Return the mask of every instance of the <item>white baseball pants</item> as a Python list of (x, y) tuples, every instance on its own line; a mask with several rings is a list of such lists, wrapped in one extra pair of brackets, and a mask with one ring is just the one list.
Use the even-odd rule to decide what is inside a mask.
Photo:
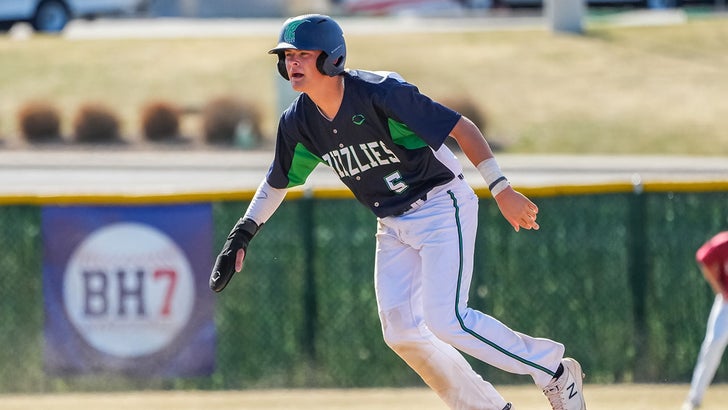
[(401, 216), (380, 218), (378, 222), (375, 273), (375, 284), (379, 313), (385, 341), (441, 398), (452, 409), (502, 410), (507, 403), (494, 387), (475, 372), (459, 351), (510, 373), (530, 375), (538, 387), (543, 388), (550, 382), (563, 357), (564, 345), (550, 340), (532, 337), (514, 331), (493, 317), (468, 307), (468, 296), (472, 276), (477, 226), (478, 198), (465, 181), (456, 178), (449, 183), (431, 190), (426, 201)]
[(694, 404), (699, 405), (702, 401), (704, 395), (707, 389), (715, 375), (725, 349), (728, 344), (728, 301), (721, 296), (717, 294), (708, 319), (706, 332), (693, 374), (688, 399)]

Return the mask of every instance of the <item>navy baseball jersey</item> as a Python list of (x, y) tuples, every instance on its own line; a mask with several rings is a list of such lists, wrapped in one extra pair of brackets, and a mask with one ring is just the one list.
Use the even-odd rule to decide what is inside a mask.
[(276, 188), (286, 188), (302, 185), (316, 166), (321, 163), (331, 167), (359, 201), (371, 209), (379, 217), (396, 215), (407, 209), (409, 205), (425, 196), (433, 187), (447, 183), (462, 172), (461, 164), (443, 143), (462, 115), (422, 95), (415, 86), (406, 82), (397, 73), (351, 70), (342, 74), (344, 81), (344, 96), (339, 110), (333, 119), (328, 120), (306, 94), (301, 94), (282, 115), (279, 123), (274, 160), (267, 175), (268, 184)]

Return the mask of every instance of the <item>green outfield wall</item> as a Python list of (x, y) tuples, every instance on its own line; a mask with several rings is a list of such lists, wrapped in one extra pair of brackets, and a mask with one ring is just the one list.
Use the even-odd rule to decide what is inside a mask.
[[(48, 376), (43, 370), (43, 309), (40, 210), (43, 205), (110, 204), (146, 204), (212, 202), (216, 253), (232, 225), (243, 212), (254, 192), (220, 192), (163, 196), (14, 196), (0, 198), (0, 393), (143, 389), (234, 389), (287, 387), (320, 387), (421, 386), (420, 379), (383, 344), (373, 289), (375, 217), (343, 190), (314, 190), (309, 192), (293, 191), (250, 246), (244, 272), (237, 275), (225, 291), (216, 296), (217, 364), (212, 377), (185, 379), (145, 379), (106, 374), (69, 377)], [(713, 298), (694, 261), (695, 250), (712, 234), (728, 228), (728, 182), (693, 183), (616, 184), (585, 186), (560, 186), (519, 189), (538, 203), (541, 230), (515, 232), (500, 215), (495, 203), (486, 191), (478, 191), (481, 202), (475, 273), (469, 304), (500, 319), (515, 330), (564, 342), (569, 356), (578, 357), (588, 375), (588, 382), (689, 382)], [(474, 367), (493, 383), (529, 383), (528, 377), (510, 375), (472, 360)], [(728, 381), (728, 360), (724, 360), (715, 381)]]

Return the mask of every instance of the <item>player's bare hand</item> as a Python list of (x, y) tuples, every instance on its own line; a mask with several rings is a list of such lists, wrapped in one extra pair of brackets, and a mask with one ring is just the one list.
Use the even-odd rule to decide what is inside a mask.
[(240, 248), (237, 252), (236, 255), (235, 266), (235, 270), (236, 272), (240, 272), (242, 270), (244, 258), (245, 258), (245, 249)]
[(514, 190), (510, 186), (494, 197), (504, 218), (509, 222), (517, 233), (521, 228), (538, 230), (540, 227), (536, 220), (538, 212), (538, 208), (535, 204), (522, 194)]

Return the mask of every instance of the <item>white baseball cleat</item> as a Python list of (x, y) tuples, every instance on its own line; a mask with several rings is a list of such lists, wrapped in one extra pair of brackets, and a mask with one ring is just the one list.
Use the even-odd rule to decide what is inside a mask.
[(576, 360), (569, 358), (564, 358), (561, 363), (563, 367), (563, 372), (558, 379), (554, 380), (547, 386), (543, 390), (551, 405), (553, 410), (586, 410), (586, 406), (582, 388), (582, 380), (584, 376), (580, 365)]

